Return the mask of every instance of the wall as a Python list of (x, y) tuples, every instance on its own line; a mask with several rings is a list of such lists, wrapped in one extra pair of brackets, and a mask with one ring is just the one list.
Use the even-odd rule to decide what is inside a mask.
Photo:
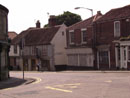
[(14, 45), (11, 45), (10, 49), (9, 56), (14, 56), (12, 57), (17, 56), (21, 55), (19, 53), (20, 49), (19, 51), (19, 46), (17, 44), (17, 53), (14, 53)]
[(51, 42), (54, 47), (54, 61), (55, 65), (66, 65), (67, 64), (66, 57), (67, 59), (66, 54), (66, 49), (65, 51), (66, 45), (66, 29), (67, 27), (63, 24), (62, 24), (59, 30), (56, 34)]

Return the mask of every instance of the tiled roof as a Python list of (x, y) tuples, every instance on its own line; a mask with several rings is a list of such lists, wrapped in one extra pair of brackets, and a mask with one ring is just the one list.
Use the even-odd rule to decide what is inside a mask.
[(69, 27), (68, 26), (68, 30), (72, 30), (77, 29), (86, 28), (92, 25), (92, 23), (102, 17), (102, 15), (100, 11), (98, 11), (97, 14), (85, 20), (79, 22)]
[(8, 36), (11, 40), (15, 38), (17, 35), (17, 33), (15, 32), (8, 32)]
[(14, 44), (18, 44), (21, 40), (21, 39), (27, 35), (25, 34), (29, 34), (27, 33), (32, 29), (28, 29), (24, 31), (23, 31), (14, 38), (11, 43)]
[(51, 41), (54, 36), (57, 32), (59, 30), (60, 26), (55, 27), (57, 26), (53, 27), (45, 28), (39, 28), (33, 29), (29, 31), (25, 38), (25, 45), (37, 45), (46, 44), (50, 44)]
[(107, 21), (111, 20), (115, 20), (116, 19), (117, 20), (121, 18), (125, 18), (130, 17), (130, 5), (128, 5), (120, 8), (112, 9), (104, 15), (103, 14), (102, 18), (100, 18), (97, 22)]
[(94, 18), (94, 17), (95, 16), (91, 17), (85, 20), (79, 22), (69, 27), (68, 26), (68, 30), (73, 29), (78, 29), (85, 28), (92, 25), (92, 22)]

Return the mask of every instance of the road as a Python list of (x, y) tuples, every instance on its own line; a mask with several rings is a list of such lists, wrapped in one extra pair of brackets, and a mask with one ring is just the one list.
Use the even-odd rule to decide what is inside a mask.
[[(73, 71), (70, 71), (66, 72), (25, 72), (25, 78), (36, 78), (37, 80), (36, 82), (26, 85), (22, 85), (15, 87), (7, 89), (0, 90), (0, 98), (130, 98), (130, 72), (92, 72), (82, 71), (84, 72), (79, 71), (71, 72)], [(22, 72), (12, 72), (9, 74), (13, 77), (22, 78)]]

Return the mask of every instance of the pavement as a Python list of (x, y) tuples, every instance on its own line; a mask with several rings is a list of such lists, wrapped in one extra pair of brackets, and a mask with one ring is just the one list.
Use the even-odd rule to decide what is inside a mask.
[(0, 81), (0, 90), (3, 89), (11, 88), (14, 87), (22, 85), (26, 85), (32, 83), (36, 81), (36, 79), (32, 78), (27, 78), (23, 79), (14, 77), (10, 77), (8, 80)]

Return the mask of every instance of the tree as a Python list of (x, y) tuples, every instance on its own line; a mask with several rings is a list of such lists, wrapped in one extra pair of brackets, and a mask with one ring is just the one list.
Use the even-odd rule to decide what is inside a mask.
[[(80, 15), (73, 13), (72, 13), (68, 11), (64, 12), (63, 14), (56, 16), (57, 21), (57, 25), (60, 25), (64, 23), (66, 26), (70, 26), (82, 20)], [(44, 27), (48, 26), (48, 25), (47, 23)]]

